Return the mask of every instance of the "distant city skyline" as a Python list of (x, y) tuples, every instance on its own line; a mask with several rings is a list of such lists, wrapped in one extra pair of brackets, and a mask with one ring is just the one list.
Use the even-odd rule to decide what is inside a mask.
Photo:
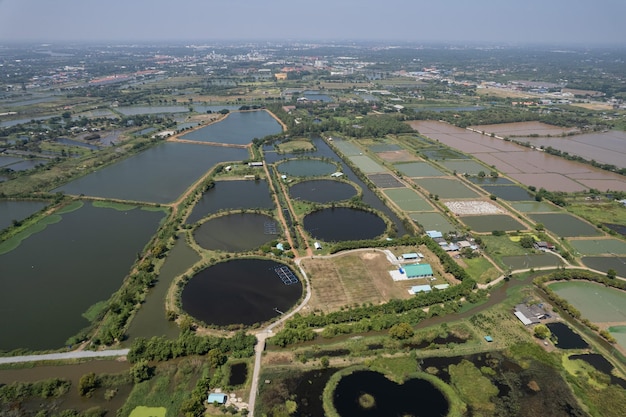
[(443, 0), (439, 1), (401, 0), (378, 1), (366, 0), (320, 0), (305, 3), (292, 0), (182, 0), (178, 1), (154, 0), (112, 0), (97, 2), (86, 0), (0, 0), (0, 42), (48, 42), (77, 41), (112, 42), (254, 40), (347, 40), (466, 43), (614, 45), (626, 46), (626, 26), (622, 23), (626, 12), (626, 0), (527, 0), (523, 2), (500, 0)]

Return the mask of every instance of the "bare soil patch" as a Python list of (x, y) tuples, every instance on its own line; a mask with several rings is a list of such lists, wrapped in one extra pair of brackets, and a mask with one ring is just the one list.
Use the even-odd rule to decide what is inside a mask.
[(406, 247), (391, 249), (396, 257), (403, 253), (418, 251), (424, 255), (421, 262), (430, 264), (437, 279), (433, 281), (422, 279), (414, 279), (394, 282), (389, 272), (398, 267), (390, 263), (385, 253), (377, 250), (355, 252), (328, 258), (315, 258), (302, 260), (302, 266), (310, 279), (312, 295), (308, 306), (313, 311), (317, 310), (326, 312), (335, 311), (345, 306), (361, 305), (365, 303), (379, 304), (394, 299), (405, 299), (411, 297), (407, 290), (413, 286), (427, 283), (433, 285), (445, 283), (455, 284), (459, 282), (450, 274), (445, 272), (438, 258), (424, 246), (418, 247)]
[(417, 161), (421, 159), (413, 155), (409, 151), (403, 150), (396, 151), (388, 151), (377, 153), (377, 154), (383, 161), (394, 163), (399, 162)]
[(408, 290), (412, 284), (394, 282), (388, 272), (394, 268), (382, 252), (373, 251), (347, 254), (327, 259), (317, 258), (303, 260), (302, 265), (310, 279), (312, 290), (312, 295), (308, 306), (313, 310), (319, 310), (327, 312), (337, 310), (343, 306), (367, 303), (379, 304), (394, 298), (404, 299), (409, 297)]

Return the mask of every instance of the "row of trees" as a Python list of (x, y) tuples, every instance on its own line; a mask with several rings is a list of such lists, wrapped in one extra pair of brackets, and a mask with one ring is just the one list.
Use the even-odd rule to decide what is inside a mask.
[(163, 337), (154, 337), (150, 339), (138, 338), (132, 342), (128, 356), (128, 360), (133, 364), (143, 360), (150, 361), (164, 361), (178, 357), (193, 355), (203, 355), (208, 354), (208, 360), (214, 368), (225, 362), (226, 357), (239, 358), (249, 357), (253, 355), (256, 338), (241, 331), (229, 338), (212, 336), (200, 336), (189, 330), (185, 330), (177, 339), (173, 340)]

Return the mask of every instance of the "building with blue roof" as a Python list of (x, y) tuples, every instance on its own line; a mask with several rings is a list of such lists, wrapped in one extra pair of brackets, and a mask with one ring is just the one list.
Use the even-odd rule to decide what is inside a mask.
[(430, 286), (431, 285), (417, 285), (419, 286), (414, 286), (409, 289), (409, 293), (411, 294), (415, 294), (423, 292), (429, 292), (432, 290)]
[(220, 404), (225, 404), (228, 398), (226, 394), (222, 393), (210, 393), (208, 396), (207, 402), (211, 404), (217, 403)]
[(432, 231), (426, 231), (426, 233), (429, 237), (434, 239), (437, 238), (442, 238), (443, 236), (442, 232), (434, 230), (430, 230)]

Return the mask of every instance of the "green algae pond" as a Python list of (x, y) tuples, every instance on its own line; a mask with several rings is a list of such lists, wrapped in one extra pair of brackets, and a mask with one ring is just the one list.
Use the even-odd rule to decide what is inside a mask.
[(447, 175), (447, 174), (426, 162), (411, 162), (407, 163), (398, 163), (393, 166), (404, 175), (411, 177), (434, 177), (443, 176)]
[(414, 190), (407, 188), (399, 188), (397, 189), (388, 189), (383, 191), (385, 195), (397, 205), (402, 210), (411, 212), (432, 211), (436, 210), (429, 203), (416, 192)]
[(584, 281), (569, 281), (565, 282), (556, 282), (549, 285), (549, 288), (562, 298), (566, 300), (573, 306), (581, 312), (582, 316), (595, 323), (612, 322), (626, 322), (626, 291), (623, 291), (592, 282)]
[(528, 216), (533, 220), (544, 225), (546, 229), (561, 237), (597, 236), (601, 233), (593, 225), (582, 220), (572, 215), (565, 213), (535, 213)]
[(441, 198), (448, 199), (477, 198), (479, 194), (464, 184), (459, 180), (453, 177), (448, 178), (425, 178), (413, 179), (414, 183), (423, 188), (430, 194), (437, 195)]
[(473, 230), (480, 233), (496, 231), (508, 231), (525, 230), (528, 228), (511, 216), (502, 214), (495, 214), (491, 215), (483, 215), (463, 216), (458, 218)]

